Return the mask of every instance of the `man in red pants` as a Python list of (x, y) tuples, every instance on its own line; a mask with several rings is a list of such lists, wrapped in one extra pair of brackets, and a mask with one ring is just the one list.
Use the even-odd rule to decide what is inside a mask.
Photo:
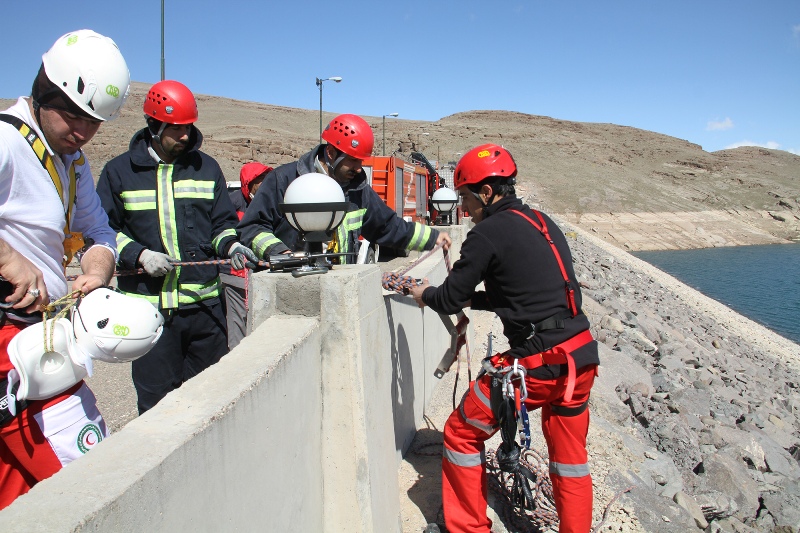
[[(442, 285), (434, 288), (425, 283), (411, 291), (420, 308), (427, 305), (439, 313), (454, 314), (467, 306), (481, 310), (493, 310), (500, 318), (511, 349), (490, 359), (494, 371), (482, 375), (472, 383), (460, 406), (451, 414), (444, 428), (443, 501), (446, 526), (450, 532), (490, 532), (491, 522), (486, 515), (487, 489), (484, 442), (499, 430), (500, 376), (516, 363), (520, 377), (524, 376), (528, 396), (524, 403), (528, 410), (542, 408), (542, 430), (548, 446), (550, 475), (562, 532), (588, 533), (592, 525), (592, 484), (585, 447), (589, 421), (588, 399), (599, 362), (597, 344), (590, 335), (588, 318), (581, 312), (581, 293), (574, 276), (571, 254), (564, 235), (550, 218), (528, 207), (515, 196), (514, 186), (517, 167), (510, 153), (501, 146), (489, 144), (476, 147), (465, 154), (456, 167), (454, 179), (465, 211), (477, 222), (463, 243), (461, 256)], [(486, 291), (474, 290), (483, 281)]]
[[(125, 60), (113, 40), (90, 30), (80, 30), (61, 36), (44, 55), (29, 97), (22, 97), (0, 116), (0, 274), (4, 281), (0, 282), (0, 510), (71, 461), (80, 457), (107, 435), (106, 426), (97, 408), (94, 395), (81, 379), (72, 384), (59, 381), (56, 388), (47, 380), (55, 379), (57, 364), (35, 374), (43, 390), (60, 392), (18, 401), (16, 380), (11, 378), (17, 370), (9, 355), (9, 342), (30, 326), (43, 331), (41, 306), (63, 298), (71, 290), (87, 293), (110, 283), (117, 259), (116, 238), (95, 190), (90, 166), (81, 148), (91, 140), (103, 122), (117, 118), (129, 92), (130, 76)], [(84, 243), (86, 251), (79, 257), (82, 273), (69, 285), (63, 268)]]

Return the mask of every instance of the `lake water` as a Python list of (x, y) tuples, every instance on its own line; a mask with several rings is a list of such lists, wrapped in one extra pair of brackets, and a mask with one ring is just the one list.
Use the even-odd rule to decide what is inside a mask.
[(687, 285), (724, 304), (737, 312), (800, 344), (800, 244), (745, 246), (692, 250), (637, 252), (633, 255), (670, 274)]

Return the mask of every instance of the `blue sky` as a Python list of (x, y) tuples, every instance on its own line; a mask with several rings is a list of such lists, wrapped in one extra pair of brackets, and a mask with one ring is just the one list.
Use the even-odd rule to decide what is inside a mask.
[[(320, 107), (315, 77), (342, 76), (342, 83), (325, 82), (323, 94), (324, 110), (378, 116), (398, 111), (400, 118), (433, 121), (455, 112), (482, 109), (508, 110), (584, 122), (606, 122), (654, 131), (695, 142), (709, 152), (748, 143), (800, 153), (800, 0), (562, 1), (422, 1), (390, 2), (353, 0), (324, 3), (319, 1), (166, 0), (166, 77), (184, 82), (193, 92), (308, 109)], [(87, 27), (113, 38), (121, 48), (135, 81), (154, 82), (160, 80), (161, 0), (116, 3), (76, 0), (3, 0), (4, 30), (0, 35), (0, 97), (11, 98), (28, 93), (42, 54), (60, 34)]]

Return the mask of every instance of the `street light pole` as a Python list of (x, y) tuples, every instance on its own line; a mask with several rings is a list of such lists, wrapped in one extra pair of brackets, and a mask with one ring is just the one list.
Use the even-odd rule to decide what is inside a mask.
[(321, 140), (322, 128), (322, 99), (323, 81), (333, 81), (337, 83), (342, 81), (342, 77), (330, 77), (325, 79), (316, 78), (316, 84), (319, 88), (319, 93), (320, 97), (319, 102), (319, 130), (320, 138)]
[(163, 81), (165, 78), (165, 71), (164, 40), (164, 0), (161, 0), (161, 80)]
[(388, 116), (392, 117), (396, 117), (400, 114), (395, 112), (396, 113), (391, 113), (387, 115), (383, 115), (382, 118), (382, 129), (383, 133), (382, 148), (382, 155), (384, 156), (386, 155), (385, 150), (385, 118)]
[[(417, 145), (418, 143), (421, 147), (421, 136), (429, 136), (429, 133), (427, 132), (417, 133)], [(413, 148), (417, 150), (421, 151), (421, 148), (419, 147), (414, 146)]]

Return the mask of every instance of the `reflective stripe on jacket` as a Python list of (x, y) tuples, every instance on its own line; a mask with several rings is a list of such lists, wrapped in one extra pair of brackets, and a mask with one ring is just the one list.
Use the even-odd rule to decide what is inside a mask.
[[(362, 235), (371, 242), (381, 245), (408, 250), (429, 250), (433, 248), (438, 237), (438, 231), (428, 226), (404, 220), (388, 207), (367, 182), (366, 175), (363, 171), (342, 189), (350, 206), (337, 232), (340, 252), (354, 252), (357, 239)], [(320, 145), (297, 161), (283, 165), (270, 172), (256, 193), (238, 227), (242, 243), (252, 248), (260, 258), (292, 249), (297, 245), (299, 234), (288, 222), (280, 210), (279, 206), (290, 183), (303, 174), (319, 171), (315, 166), (317, 158), (321, 156), (324, 145)], [(356, 257), (349, 257), (347, 262), (354, 263)]]
[[(122, 271), (138, 268), (137, 261), (144, 248), (163, 253), (181, 261), (203, 261), (226, 257), (227, 250), (237, 238), (235, 229), (238, 219), (229, 197), (223, 173), (215, 160), (198, 149), (203, 141), (199, 130), (193, 127), (186, 153), (171, 164), (157, 163), (148, 152), (150, 135), (146, 128), (140, 131), (131, 140), (129, 151), (110, 161), (103, 170), (97, 185), (97, 190), (111, 226), (117, 233), (117, 245), (120, 255), (119, 266)], [(192, 305), (219, 297), (219, 267), (215, 265), (177, 267), (166, 276), (154, 278), (145, 274), (120, 276), (118, 282), (121, 291), (142, 297), (165, 309)]]

